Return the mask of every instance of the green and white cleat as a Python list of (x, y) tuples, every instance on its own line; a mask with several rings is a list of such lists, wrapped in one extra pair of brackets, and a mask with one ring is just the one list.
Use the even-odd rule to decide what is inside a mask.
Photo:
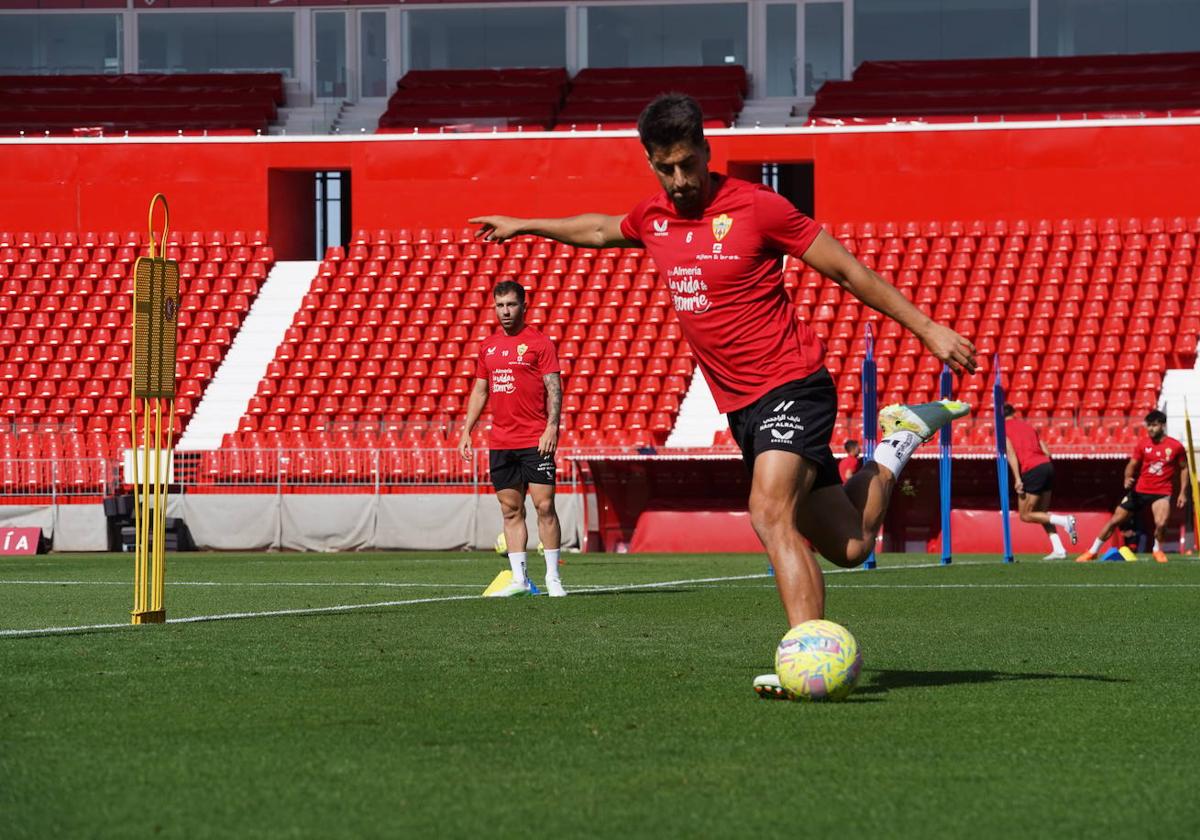
[(482, 597), (506, 598), (511, 597), (528, 596), (532, 594), (531, 588), (527, 582), (512, 582), (501, 588), (486, 594)]
[(970, 411), (970, 406), (963, 402), (951, 400), (941, 400), (933, 402), (912, 405), (896, 404), (887, 406), (880, 412), (879, 421), (884, 438), (901, 431), (909, 431), (919, 436), (923, 442), (929, 440), (942, 427), (954, 420), (966, 416)]
[(760, 699), (773, 700), (794, 700), (792, 693), (782, 687), (778, 675), (771, 672), (754, 678), (753, 687)]

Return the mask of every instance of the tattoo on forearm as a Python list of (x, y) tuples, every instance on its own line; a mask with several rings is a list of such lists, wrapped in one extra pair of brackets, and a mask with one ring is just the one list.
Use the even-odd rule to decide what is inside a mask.
[(559, 373), (552, 373), (545, 376), (544, 380), (546, 392), (546, 403), (548, 419), (548, 424), (558, 425), (561, 410), (562, 394), (561, 378)]

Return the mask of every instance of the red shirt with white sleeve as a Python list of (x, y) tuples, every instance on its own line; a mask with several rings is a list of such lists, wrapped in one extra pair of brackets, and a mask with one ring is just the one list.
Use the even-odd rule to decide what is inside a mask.
[(1185, 455), (1184, 448), (1180, 441), (1165, 435), (1157, 444), (1148, 435), (1144, 435), (1136, 445), (1131, 456), (1133, 460), (1139, 462), (1141, 466), (1135, 486), (1135, 492), (1151, 495), (1168, 495), (1174, 492), (1174, 480)]
[(492, 423), (489, 433), (489, 446), (493, 449), (523, 449), (537, 446), (548, 422), (544, 375), (561, 372), (553, 342), (532, 327), (526, 326), (513, 337), (500, 330), (480, 344), (476, 376), (488, 383)]
[(638, 204), (621, 223), (622, 236), (643, 244), (666, 282), (684, 334), (705, 375), (720, 412), (727, 413), (746, 406), (779, 385), (808, 376), (822, 367), (825, 347), (809, 326), (796, 320), (796, 310), (784, 289), (782, 270), (784, 255), (802, 256), (820, 233), (821, 227), (768, 187), (713, 173), (711, 179), (713, 194), (706, 207), (697, 216), (681, 216), (664, 190)]

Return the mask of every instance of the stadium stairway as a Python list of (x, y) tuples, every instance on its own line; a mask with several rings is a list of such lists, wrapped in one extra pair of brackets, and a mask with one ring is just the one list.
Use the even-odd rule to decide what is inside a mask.
[[(1196, 421), (1200, 421), (1200, 360), (1194, 369), (1176, 369), (1168, 370), (1165, 375), (1159, 405), (1167, 415), (1167, 433), (1179, 440), (1186, 442), (1185, 411)], [(1193, 424), (1193, 436), (1200, 426)]]
[(707, 381), (703, 375), (694, 375), (688, 390), (681, 404), (676, 423), (665, 443), (666, 448), (705, 447), (713, 446), (716, 436), (729, 428), (726, 419), (718, 410)]
[(320, 263), (302, 261), (276, 262), (269, 274), (222, 364), (215, 373), (177, 447), (181, 451), (219, 449), (223, 435), (236, 431), (238, 421), (256, 390), (265, 370), (309, 287)]

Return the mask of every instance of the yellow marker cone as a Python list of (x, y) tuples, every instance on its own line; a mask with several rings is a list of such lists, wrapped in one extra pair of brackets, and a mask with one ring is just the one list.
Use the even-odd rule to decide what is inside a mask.
[(508, 586), (512, 583), (512, 573), (511, 569), (505, 569), (499, 573), (489, 586), (482, 593), (481, 597), (489, 597), (494, 593)]
[(1138, 559), (1136, 554), (1127, 546), (1121, 546), (1118, 551), (1121, 556), (1123, 557), (1126, 562), (1134, 562)]

